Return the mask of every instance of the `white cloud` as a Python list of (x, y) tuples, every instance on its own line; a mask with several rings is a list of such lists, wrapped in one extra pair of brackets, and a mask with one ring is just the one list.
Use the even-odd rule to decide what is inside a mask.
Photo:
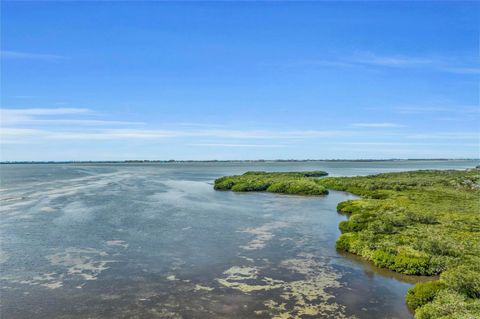
[(431, 106), (421, 105), (405, 105), (403, 106), (394, 107), (393, 111), (400, 114), (425, 114), (432, 113), (430, 114), (441, 113), (446, 113), (467, 114), (471, 114), (480, 113), (480, 107), (472, 105), (459, 105), (453, 106), (435, 105)]
[(20, 128), (0, 128), (0, 133), (5, 136), (30, 136), (35, 134), (44, 133), (40, 130), (32, 129)]
[[(2, 142), (7, 142), (11, 143), (17, 141), (23, 143), (30, 141), (49, 140), (111, 140), (124, 139), (137, 140), (142, 139), (146, 140), (185, 137), (202, 137), (240, 140), (265, 139), (289, 140), (343, 136), (352, 136), (355, 132), (343, 130), (254, 130), (228, 129), (213, 125), (204, 124), (195, 126), (187, 125), (179, 129), (168, 129), (108, 128), (112, 126), (141, 125), (146, 123), (137, 122), (92, 119), (91, 115), (98, 115), (86, 108), (39, 108), (17, 109), (8, 108), (0, 110), (0, 124), (3, 129), (1, 133)], [(243, 143), (226, 143), (240, 145)]]
[(0, 144), (21, 144), (28, 143), (34, 137), (38, 137), (43, 135), (44, 133), (43, 131), (35, 129), (21, 128), (10, 128), (0, 127)]
[(349, 62), (354, 63), (372, 65), (391, 67), (404, 67), (421, 66), (430, 65), (435, 63), (433, 59), (413, 57), (395, 55), (397, 56), (386, 56), (378, 55), (374, 53), (364, 51), (366, 52), (356, 52), (351, 58), (347, 59)]
[(160, 130), (122, 129), (103, 129), (74, 131), (72, 130), (52, 130), (30, 129), (5, 128), (1, 130), (1, 142), (22, 137), (26, 142), (30, 139), (37, 142), (39, 139), (50, 140), (88, 140), (145, 139), (160, 139), (182, 137), (204, 137), (228, 139), (275, 139), (279, 140), (292, 139), (301, 139), (322, 137), (345, 136), (354, 134), (353, 132), (341, 131), (266, 131), (244, 130)]
[(85, 113), (89, 111), (88, 109), (72, 108), (40, 108), (18, 109), (14, 109), (2, 108), (0, 111), (0, 125), (5, 126), (14, 125), (19, 123), (31, 121), (37, 116), (54, 115), (77, 114), (81, 113)]
[(480, 132), (436, 132), (434, 133), (422, 133), (414, 134), (407, 136), (407, 138), (416, 139), (440, 139), (444, 140), (453, 139), (459, 140), (468, 139), (473, 139), (479, 141), (480, 141)]
[[(421, 69), (442, 72), (469, 75), (473, 75), (480, 74), (480, 67), (476, 60), (469, 61), (464, 58), (424, 57), (397, 55), (382, 55), (367, 51), (357, 51), (350, 55), (341, 57), (336, 57), (329, 59), (322, 58), (320, 59), (305, 59), (286, 65), (291, 67), (302, 66), (335, 67), (369, 67), (407, 69)], [(465, 61), (459, 65), (458, 61)]]
[(446, 143), (442, 141), (438, 142), (426, 142), (428, 143), (423, 142), (419, 143), (413, 142), (341, 142), (335, 144), (342, 145), (368, 146), (409, 146), (413, 147), (418, 146), (460, 146), (458, 145), (473, 147), (478, 146), (478, 144), (472, 143), (459, 143), (456, 141), (451, 141)]
[(16, 114), (29, 115), (53, 115), (74, 114), (85, 113), (92, 112), (92, 111), (86, 108), (27, 108), (23, 109), (2, 109), (1, 112), (7, 112)]
[(474, 67), (444, 67), (443, 70), (447, 72), (461, 74), (469, 74), (476, 75), (480, 74), (480, 68)]
[(211, 147), (218, 147), (237, 148), (274, 148), (283, 147), (286, 145), (276, 144), (241, 144), (221, 143), (197, 143), (193, 144), (189, 144), (190, 146)]
[(395, 128), (404, 127), (404, 125), (397, 124), (393, 123), (385, 122), (381, 122), (383, 123), (357, 123), (351, 124), (356, 127), (373, 128)]
[(6, 59), (17, 59), (38, 60), (44, 60), (51, 61), (65, 59), (65, 57), (60, 55), (48, 54), (39, 53), (25, 52), (15, 51), (5, 50), (1, 50), (0, 53), (0, 57)]
[(118, 121), (112, 121), (89, 119), (81, 119), (59, 118), (57, 116), (88, 115), (94, 114), (91, 110), (84, 108), (39, 108), (17, 109), (4, 109), (0, 109), (0, 124), (5, 127), (16, 125), (40, 125), (44, 126), (57, 125), (97, 126), (128, 125), (142, 125), (146, 123), (140, 122)]

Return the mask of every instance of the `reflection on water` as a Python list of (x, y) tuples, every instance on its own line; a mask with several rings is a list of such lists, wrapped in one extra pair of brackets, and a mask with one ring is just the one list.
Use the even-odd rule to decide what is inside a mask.
[(421, 168), (473, 167), (474, 161), (432, 162), (393, 162), (371, 163), (338, 162), (294, 163), (222, 163), (121, 165), (117, 164), (47, 165), (2, 165), (1, 214), (0, 232), (1, 240), (0, 262), (1, 318), (302, 318), (406, 318), (411, 317), (402, 297), (412, 282), (418, 280), (377, 269), (357, 258), (335, 251), (334, 243), (339, 234), (337, 226), (345, 217), (335, 212), (337, 202), (353, 197), (346, 193), (332, 192), (327, 196), (314, 198), (257, 193), (240, 194), (213, 191), (212, 180), (220, 175), (242, 173), (248, 170), (302, 170), (323, 169), (335, 175), (351, 175)]

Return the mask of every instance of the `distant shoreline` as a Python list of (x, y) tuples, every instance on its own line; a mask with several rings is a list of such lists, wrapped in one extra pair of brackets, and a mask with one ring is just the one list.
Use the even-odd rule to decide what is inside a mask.
[(164, 164), (173, 163), (270, 163), (293, 162), (384, 162), (407, 161), (480, 161), (480, 158), (460, 158), (456, 159), (446, 158), (438, 158), (404, 159), (397, 159), (306, 159), (302, 160), (288, 159), (284, 160), (280, 159), (274, 160), (264, 160), (260, 159), (256, 160), (130, 160), (98, 161), (94, 160), (90, 161), (1, 161), (0, 164), (75, 164), (93, 164), (97, 163), (110, 164), (120, 164), (143, 163), (166, 163)]

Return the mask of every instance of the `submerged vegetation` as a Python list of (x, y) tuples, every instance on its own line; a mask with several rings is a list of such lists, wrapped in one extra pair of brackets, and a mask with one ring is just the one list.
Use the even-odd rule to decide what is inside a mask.
[(215, 189), (239, 191), (267, 191), (290, 194), (317, 195), (327, 193), (326, 188), (347, 191), (361, 196), (363, 198), (342, 202), (338, 206), (338, 211), (348, 215), (349, 219), (340, 223), (339, 227), (342, 233), (336, 244), (338, 249), (360, 255), (371, 261), (377, 266), (387, 268), (400, 273), (411, 275), (439, 276), (436, 280), (416, 285), (409, 290), (406, 296), (407, 305), (414, 310), (417, 319), (443, 319), (480, 318), (480, 168), (461, 171), (436, 171), (430, 170), (382, 174), (359, 177), (342, 177), (314, 178), (327, 175), (323, 172), (279, 173), (249, 172), (239, 176), (223, 177), (215, 181)]
[(265, 191), (275, 193), (289, 194), (306, 195), (323, 195), (328, 193), (325, 187), (319, 184), (315, 181), (317, 177), (326, 176), (327, 172), (319, 171), (295, 172), (261, 172), (253, 171), (237, 176), (227, 176), (215, 180), (214, 188), (217, 190), (231, 190), (237, 192), (260, 191)]

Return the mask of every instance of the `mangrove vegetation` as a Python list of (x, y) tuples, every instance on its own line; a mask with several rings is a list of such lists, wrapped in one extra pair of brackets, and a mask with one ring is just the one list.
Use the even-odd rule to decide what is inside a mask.
[(215, 180), (214, 187), (217, 190), (231, 190), (237, 192), (262, 191), (277, 193), (297, 195), (324, 195), (328, 193), (325, 187), (316, 182), (316, 178), (327, 175), (327, 173), (322, 171), (292, 172), (259, 172), (254, 171), (236, 176), (227, 176)]
[(341, 234), (336, 243), (337, 249), (360, 255), (373, 262), (376, 266), (390, 269), (403, 274), (433, 276), (433, 280), (425, 283), (420, 283), (409, 289), (405, 299), (408, 305), (415, 313), (416, 319), (467, 319), (480, 318), (480, 168), (460, 171), (454, 170), (439, 171), (429, 170), (383, 174), (355, 177), (334, 177), (318, 178), (327, 174), (323, 172), (278, 173), (249, 172), (239, 176), (223, 177), (215, 181), (215, 189), (238, 191), (266, 191), (289, 194), (314, 195), (326, 194), (328, 189), (340, 190), (360, 195), (361, 199), (345, 201), (338, 204), (338, 211), (348, 215), (348, 220), (341, 222), (339, 226)]

